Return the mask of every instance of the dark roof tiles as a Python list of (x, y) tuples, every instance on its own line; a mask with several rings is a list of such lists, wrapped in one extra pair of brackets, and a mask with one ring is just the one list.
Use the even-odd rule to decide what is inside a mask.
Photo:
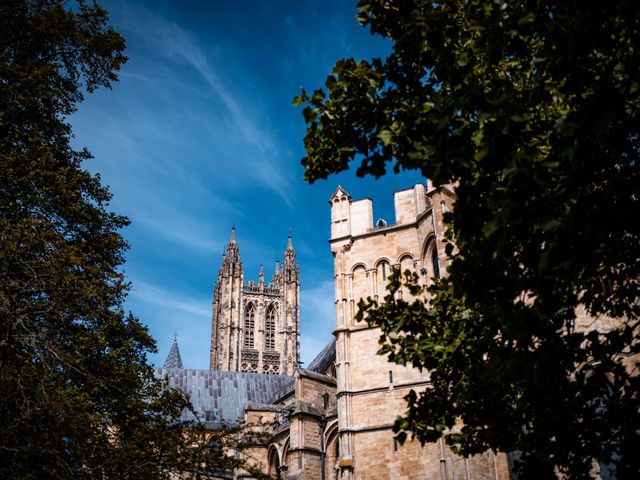
[(307, 370), (310, 370), (314, 372), (324, 374), (327, 369), (331, 363), (335, 362), (336, 350), (336, 341), (334, 337), (323, 349), (311, 362), (307, 368)]
[(166, 368), (175, 369), (182, 369), (183, 366), (176, 338), (175, 337), (169, 353), (164, 364), (163, 368), (168, 369)]
[[(291, 382), (292, 377), (281, 375), (269, 375), (256, 373), (215, 371), (207, 370), (196, 370), (156, 368), (155, 372), (158, 377), (168, 379), (169, 386), (183, 391), (189, 398), (193, 405), (195, 411), (202, 422), (213, 428), (222, 424), (234, 425), (243, 415), (244, 407), (247, 402), (262, 404), (268, 403), (275, 393)], [(181, 420), (186, 421), (197, 420), (193, 413), (184, 411)]]

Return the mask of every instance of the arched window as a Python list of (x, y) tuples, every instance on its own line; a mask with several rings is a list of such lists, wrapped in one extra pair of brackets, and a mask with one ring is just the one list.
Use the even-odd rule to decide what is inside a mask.
[(279, 472), (280, 466), (279, 455), (276, 447), (272, 445), (269, 451), (269, 473), (274, 477), (277, 475), (279, 478)]
[(423, 252), (421, 274), (426, 285), (427, 279), (437, 278), (441, 278), (442, 275), (439, 261), (439, 257), (435, 238), (432, 234), (427, 240)]
[(433, 273), (433, 277), (437, 279), (441, 277), (440, 273), (440, 269), (437, 249), (436, 245), (434, 240), (431, 254), (431, 258)]
[(356, 305), (360, 299), (366, 299), (370, 293), (368, 287), (368, 282), (366, 270), (365, 266), (363, 264), (359, 264), (353, 269), (352, 284), (353, 299)]
[(254, 348), (254, 337), (255, 319), (255, 315), (256, 309), (254, 303), (249, 303), (245, 308), (244, 331), (244, 348)]
[(407, 253), (402, 255), (399, 260), (399, 267), (402, 274), (404, 275), (405, 270), (409, 270), (412, 271), (414, 270), (413, 257), (412, 255)]
[(275, 335), (276, 313), (274, 305), (270, 305), (267, 309), (266, 315), (265, 332), (265, 349), (270, 350), (275, 350)]
[(386, 292), (386, 285), (388, 276), (391, 272), (390, 271), (390, 264), (385, 258), (377, 263), (376, 269), (377, 271), (377, 293), (381, 298), (385, 296)]

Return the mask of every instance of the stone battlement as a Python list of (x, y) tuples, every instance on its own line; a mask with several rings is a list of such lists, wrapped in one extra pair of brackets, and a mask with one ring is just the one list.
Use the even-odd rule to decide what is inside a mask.
[(266, 284), (261, 284), (251, 281), (243, 285), (243, 293), (264, 293), (270, 295), (278, 295), (281, 293), (281, 289), (272, 283)]
[(395, 223), (388, 223), (384, 221), (379, 221), (374, 225), (372, 200), (368, 198), (354, 200), (340, 185), (329, 201), (331, 205), (331, 239), (365, 234), (377, 229), (414, 223), (419, 215), (430, 208), (429, 193), (434, 190), (429, 185), (417, 184), (410, 188), (393, 192), (394, 201)]

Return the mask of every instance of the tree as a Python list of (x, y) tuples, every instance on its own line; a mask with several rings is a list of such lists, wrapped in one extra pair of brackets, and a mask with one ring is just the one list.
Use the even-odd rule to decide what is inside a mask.
[(205, 427), (199, 422), (183, 430), (188, 441), (187, 460), (180, 470), (181, 476), (190, 475), (197, 480), (201, 478), (228, 478), (224, 475), (247, 476), (256, 480), (271, 480), (272, 476), (264, 473), (259, 462), (252, 454), (254, 448), (266, 449), (273, 440), (273, 436), (270, 432), (272, 425), (268, 424), (248, 424), (240, 423), (235, 425), (221, 424), (220, 428), (212, 430)]
[(189, 403), (181, 393), (167, 389), (155, 378), (145, 356), (156, 347), (145, 326), (122, 308), (128, 286), (120, 269), (127, 244), (119, 232), (129, 220), (106, 210), (111, 196), (98, 177), (83, 170), (82, 163), (92, 157), (87, 150), (75, 151), (70, 146), (71, 129), (66, 119), (83, 97), (82, 86), (90, 93), (100, 87), (110, 87), (125, 59), (123, 38), (108, 26), (107, 12), (98, 5), (47, 0), (7, 0), (0, 3), (0, 294), (0, 477), (9, 479), (74, 478), (163, 478), (162, 466), (180, 464), (185, 438), (176, 419)]
[[(395, 425), (402, 438), (409, 431), (423, 441), (433, 441), (462, 417), (462, 432), (446, 437), (464, 455), (491, 449), (522, 452), (518, 464), (522, 478), (552, 478), (555, 470), (569, 478), (588, 478), (595, 462), (620, 478), (632, 478), (640, 469), (636, 448), (640, 443), (640, 387), (638, 379), (640, 246), (639, 218), (640, 74), (640, 4), (634, 1), (586, 2), (451, 0), (443, 3), (424, 0), (362, 0), (358, 5), (358, 21), (391, 42), (392, 52), (384, 59), (338, 61), (321, 89), (295, 97), (307, 122), (305, 176), (310, 183), (358, 162), (357, 175), (382, 176), (390, 164), (394, 170), (417, 169), (436, 184), (455, 183), (457, 194), (455, 210), (447, 215), (449, 274), (429, 289), (427, 302), (410, 274), (395, 274), (384, 304), (361, 304), (362, 314), (383, 331), (381, 352), (396, 362), (430, 370), (432, 389), (408, 396), (408, 411)], [(576, 313), (583, 308), (588, 315), (615, 318), (615, 327), (598, 331), (582, 328)], [(411, 304), (395, 298), (394, 293), (405, 282), (419, 298)]]

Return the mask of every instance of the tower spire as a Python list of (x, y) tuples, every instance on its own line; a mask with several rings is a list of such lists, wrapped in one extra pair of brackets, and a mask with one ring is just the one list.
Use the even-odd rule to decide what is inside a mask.
[(238, 245), (235, 236), (235, 224), (231, 230), (231, 238), (225, 249), (222, 264), (220, 271), (224, 274), (231, 276), (237, 276), (241, 275), (243, 270), (240, 258)]
[(291, 231), (289, 231), (287, 245), (284, 256), (284, 265), (286, 269), (288, 265), (292, 266), (296, 264), (296, 254), (292, 244), (292, 238)]
[(280, 264), (278, 256), (276, 254), (275, 265), (275, 269), (274, 274), (272, 278), (272, 283), (277, 284), (281, 282), (282, 278), (282, 276)]
[(283, 269), (284, 271), (284, 278), (286, 282), (293, 282), (297, 281), (299, 271), (299, 267), (296, 260), (296, 253), (293, 247), (292, 242), (292, 238), (291, 231), (289, 231), (287, 245), (284, 255)]
[(181, 357), (178, 346), (177, 339), (177, 335), (178, 334), (174, 333), (174, 338), (172, 346), (163, 366), (163, 368), (170, 369), (182, 369), (183, 367)]
[(239, 246), (235, 239), (235, 225), (231, 231), (231, 237), (225, 248), (225, 253), (214, 290), (210, 362), (210, 370), (292, 375), (299, 364), (299, 270), (297, 265), (290, 231), (283, 262), (276, 257), (276, 268), (271, 282), (266, 282), (264, 265), (260, 265), (259, 282), (244, 282), (243, 266), (239, 254)]

